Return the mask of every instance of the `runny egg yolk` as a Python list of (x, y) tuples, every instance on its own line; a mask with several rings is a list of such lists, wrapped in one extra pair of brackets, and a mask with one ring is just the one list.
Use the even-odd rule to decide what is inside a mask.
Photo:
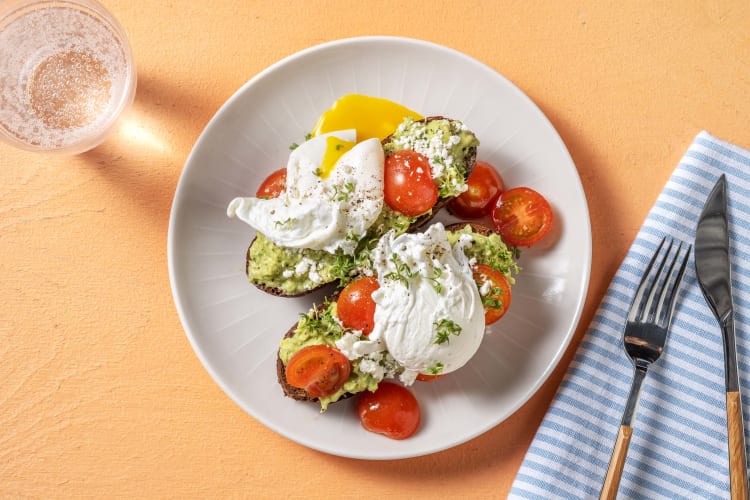
[(316, 174), (323, 179), (328, 178), (340, 157), (352, 148), (355, 144), (354, 142), (346, 141), (340, 139), (334, 136), (328, 136), (326, 139), (326, 148), (319, 170)]
[(337, 100), (332, 107), (321, 115), (312, 133), (313, 136), (333, 131), (349, 129), (357, 129), (357, 143), (370, 138), (383, 139), (394, 132), (400, 123), (407, 117), (411, 117), (416, 120), (423, 119), (421, 115), (399, 104), (383, 98), (373, 97), (357, 94), (348, 94)]

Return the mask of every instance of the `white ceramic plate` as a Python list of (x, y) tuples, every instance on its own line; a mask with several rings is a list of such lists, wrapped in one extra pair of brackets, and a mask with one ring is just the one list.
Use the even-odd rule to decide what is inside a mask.
[[(496, 71), (454, 50), (421, 41), (384, 37), (366, 37), (338, 41), (304, 50), (268, 68), (239, 89), (214, 116), (192, 149), (177, 188), (170, 218), (168, 245), (170, 278), (177, 309), (192, 346), (212, 377), (238, 405), (269, 428), (306, 446), (332, 454), (367, 459), (406, 458), (430, 453), (463, 443), (502, 422), (531, 397), (555, 367), (574, 333), (588, 287), (591, 253), (590, 225), (586, 201), (575, 166), (557, 132), (530, 99)], [(423, 425), (414, 437), (399, 442), (363, 430), (354, 411), (354, 398), (334, 405), (323, 415), (314, 404), (300, 403), (284, 397), (276, 379), (275, 361), (279, 340), (301, 313), (322, 298), (318, 293), (293, 300), (269, 296), (249, 285), (244, 274), (245, 252), (254, 234), (243, 222), (226, 218), (226, 204), (235, 196), (252, 195), (267, 174), (285, 164), (291, 142), (300, 142), (322, 112), (347, 92), (387, 97), (425, 115), (443, 115), (464, 121), (481, 140), (478, 157), (497, 166), (508, 186), (526, 185), (546, 194), (557, 216), (557, 229), (547, 242), (524, 252), (510, 312), (495, 326), (470, 364), (442, 380), (412, 386), (423, 412)]]

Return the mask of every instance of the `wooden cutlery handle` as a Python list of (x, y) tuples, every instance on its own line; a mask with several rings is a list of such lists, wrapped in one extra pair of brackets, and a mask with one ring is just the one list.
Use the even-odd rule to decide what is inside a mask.
[(747, 466), (742, 411), (740, 393), (736, 391), (726, 393), (726, 400), (728, 435), (729, 467), (731, 500), (748, 500), (748, 485)]
[(633, 430), (631, 426), (621, 425), (619, 429), (618, 434), (600, 496), (600, 500), (614, 500), (616, 497), (628, 450)]

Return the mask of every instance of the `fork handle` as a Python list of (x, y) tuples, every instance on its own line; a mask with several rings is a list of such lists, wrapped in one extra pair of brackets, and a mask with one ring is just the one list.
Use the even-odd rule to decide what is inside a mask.
[(747, 500), (748, 496), (748, 482), (747, 467), (742, 410), (740, 394), (738, 391), (731, 391), (726, 393), (726, 400), (728, 435), (729, 467), (731, 500), (737, 499)]
[(614, 500), (616, 497), (628, 450), (633, 431), (633, 427), (626, 425), (621, 425), (619, 429), (617, 437), (605, 479), (600, 496), (600, 500)]

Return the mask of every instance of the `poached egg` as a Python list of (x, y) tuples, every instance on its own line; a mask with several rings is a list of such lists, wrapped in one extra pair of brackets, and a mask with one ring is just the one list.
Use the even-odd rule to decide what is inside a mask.
[(260, 232), (276, 245), (292, 248), (306, 248), (334, 253), (339, 250), (347, 254), (353, 254), (357, 243), (377, 219), (383, 207), (383, 176), (384, 154), (379, 140), (375, 138), (356, 143), (356, 130), (350, 129), (321, 134), (305, 142), (292, 151), (288, 159), (286, 189), (279, 197), (270, 199), (239, 197), (232, 200), (227, 207), (227, 216), (235, 216)]
[(422, 119), (421, 115), (399, 104), (386, 99), (356, 94), (348, 94), (341, 97), (319, 117), (309, 140), (296, 148), (289, 156), (286, 177), (286, 190), (280, 197), (268, 200), (250, 197), (237, 197), (228, 204), (227, 215), (242, 220), (263, 234), (276, 245), (292, 248), (306, 248), (334, 253), (340, 250), (352, 255), (358, 242), (379, 216), (383, 205), (383, 175), (384, 155), (380, 141), (392, 133), (405, 118)]
[[(379, 360), (385, 350), (403, 369), (400, 377), (403, 384), (410, 385), (419, 373), (440, 374), (452, 372), (465, 365), (478, 350), (485, 333), (485, 319), (481, 296), (473, 278), (470, 263), (462, 248), (472, 243), (470, 235), (451, 247), (442, 223), (436, 223), (423, 233), (405, 234), (394, 237), (393, 233), (387, 233), (379, 242), (374, 252), (374, 264), (380, 288), (371, 294), (376, 305), (373, 330), (366, 339), (352, 334), (345, 335), (336, 345), (351, 359)], [(375, 363), (377, 370), (371, 373), (376, 377), (389, 376), (382, 368), (382, 363)]]
[(384, 139), (395, 131), (405, 118), (410, 117), (416, 120), (420, 120), (424, 117), (416, 112), (388, 99), (358, 94), (347, 94), (336, 100), (329, 110), (325, 111), (319, 118), (311, 134), (314, 136), (337, 130), (353, 128), (357, 130), (357, 140), (361, 141), (371, 138)]

